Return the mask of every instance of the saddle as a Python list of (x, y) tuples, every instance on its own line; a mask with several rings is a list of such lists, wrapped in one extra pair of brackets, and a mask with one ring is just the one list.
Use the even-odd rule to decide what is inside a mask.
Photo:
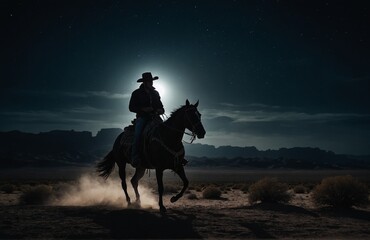
[[(148, 166), (148, 167), (152, 167), (149, 156), (148, 151), (148, 147), (151, 139), (155, 131), (155, 130), (159, 124), (163, 123), (163, 121), (158, 115), (158, 118), (155, 118), (147, 123), (144, 129), (140, 138), (139, 147), (140, 156), (144, 164)], [(135, 130), (135, 119), (131, 122), (132, 124), (130, 125), (125, 127), (122, 135), (120, 141), (120, 145), (121, 145), (128, 163), (131, 163), (131, 153)]]

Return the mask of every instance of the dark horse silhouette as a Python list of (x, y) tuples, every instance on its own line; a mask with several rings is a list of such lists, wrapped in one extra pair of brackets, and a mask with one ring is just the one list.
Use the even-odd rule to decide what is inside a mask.
[[(163, 170), (170, 169), (177, 173), (183, 182), (183, 188), (176, 196), (171, 197), (171, 202), (175, 202), (182, 197), (189, 183), (184, 170), (182, 163), (185, 154), (182, 139), (186, 129), (192, 131), (193, 135), (199, 138), (204, 138), (206, 133), (201, 121), (201, 115), (197, 109), (199, 101), (193, 105), (186, 99), (186, 104), (173, 112), (169, 118), (154, 129), (148, 142), (146, 149), (147, 154), (140, 154), (148, 157), (137, 167), (134, 175), (131, 180), (132, 185), (136, 196), (136, 203), (140, 205), (140, 195), (138, 191), (138, 182), (144, 175), (146, 169), (155, 169), (158, 187), (160, 212), (165, 212), (166, 208), (164, 207), (162, 198), (163, 194)], [(114, 168), (116, 163), (119, 168), (119, 175), (121, 179), (121, 184), (127, 200), (127, 204), (130, 205), (131, 201), (127, 191), (125, 167), (126, 169), (126, 163), (130, 163), (130, 154), (126, 154), (129, 147), (121, 143), (122, 136), (125, 132), (119, 135), (115, 141), (113, 148), (103, 160), (97, 164), (97, 170), (103, 178), (108, 178)]]

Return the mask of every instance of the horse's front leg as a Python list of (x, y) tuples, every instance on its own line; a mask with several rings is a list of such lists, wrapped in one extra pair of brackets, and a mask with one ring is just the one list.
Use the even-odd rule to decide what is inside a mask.
[(178, 199), (182, 197), (188, 186), (189, 182), (185, 174), (184, 168), (182, 165), (176, 172), (182, 180), (183, 182), (183, 187), (181, 191), (177, 195), (172, 197), (172, 198), (169, 200), (173, 203), (177, 201)]
[(159, 201), (160, 212), (164, 213), (165, 211), (166, 213), (166, 209), (163, 204), (163, 193), (164, 189), (163, 184), (163, 170), (159, 169), (156, 169), (156, 175), (158, 187)]

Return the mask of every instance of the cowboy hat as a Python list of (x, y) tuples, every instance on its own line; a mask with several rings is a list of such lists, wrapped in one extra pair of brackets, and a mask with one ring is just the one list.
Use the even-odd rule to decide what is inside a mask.
[(137, 82), (140, 82), (151, 81), (159, 79), (159, 77), (157, 76), (153, 77), (151, 73), (152, 72), (146, 72), (142, 74), (142, 78), (138, 79)]

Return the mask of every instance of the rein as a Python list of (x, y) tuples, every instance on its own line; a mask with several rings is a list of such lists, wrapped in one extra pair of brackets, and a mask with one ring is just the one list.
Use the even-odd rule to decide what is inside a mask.
[(178, 129), (173, 127), (166, 124), (162, 124), (166, 127), (180, 133), (185, 134), (189, 136), (191, 136), (190, 142), (187, 142), (184, 140), (181, 141), (184, 142), (188, 144), (192, 144), (195, 139), (196, 139), (196, 135), (195, 132), (189, 133), (185, 131), (182, 131)]
[(179, 151), (175, 151), (173, 150), (164, 143), (160, 138), (154, 137), (150, 140), (153, 141), (155, 141), (161, 144), (162, 147), (167, 151), (174, 156), (175, 159), (174, 164), (174, 169), (177, 169), (181, 164), (180, 156), (184, 154), (185, 153), (184, 148), (183, 146)]
[[(183, 146), (177, 151), (174, 150), (170, 147), (163, 141), (161, 136), (159, 134), (159, 137), (152, 137), (151, 140), (152, 141), (158, 142), (167, 152), (174, 156), (175, 161), (174, 162), (174, 169), (179, 168), (177, 167), (181, 165), (181, 156), (184, 155), (185, 151)], [(201, 124), (200, 120), (195, 124), (193, 124), (190, 120), (188, 115), (187, 114), (187, 110), (185, 110), (185, 116), (183, 116), (183, 121), (187, 120), (191, 125), (192, 127), (191, 133), (187, 133), (186, 131), (182, 131), (177, 128), (167, 124), (163, 116), (163, 125), (161, 126), (165, 126), (167, 128), (182, 134), (185, 134), (191, 136), (190, 142), (187, 142), (183, 140), (180, 141), (190, 144), (192, 144), (196, 137), (195, 129), (198, 124)], [(169, 119), (166, 114), (162, 114), (168, 119)]]
[[(196, 138), (195, 127), (201, 123), (200, 120), (195, 124), (192, 123), (189, 118), (187, 114), (187, 111), (189, 110), (185, 110), (185, 116), (190, 123), (192, 127), (192, 132), (190, 133), (186, 132), (186, 128), (185, 131), (182, 131), (178, 129), (168, 125), (164, 123), (163, 125), (167, 127), (180, 133), (185, 134), (189, 136), (191, 136), (190, 141), (191, 142), (187, 142), (184, 140), (181, 141), (188, 144), (192, 144)], [(162, 114), (167, 118), (168, 119), (167, 115), (166, 114)], [(165, 121), (164, 118), (163, 120)]]

